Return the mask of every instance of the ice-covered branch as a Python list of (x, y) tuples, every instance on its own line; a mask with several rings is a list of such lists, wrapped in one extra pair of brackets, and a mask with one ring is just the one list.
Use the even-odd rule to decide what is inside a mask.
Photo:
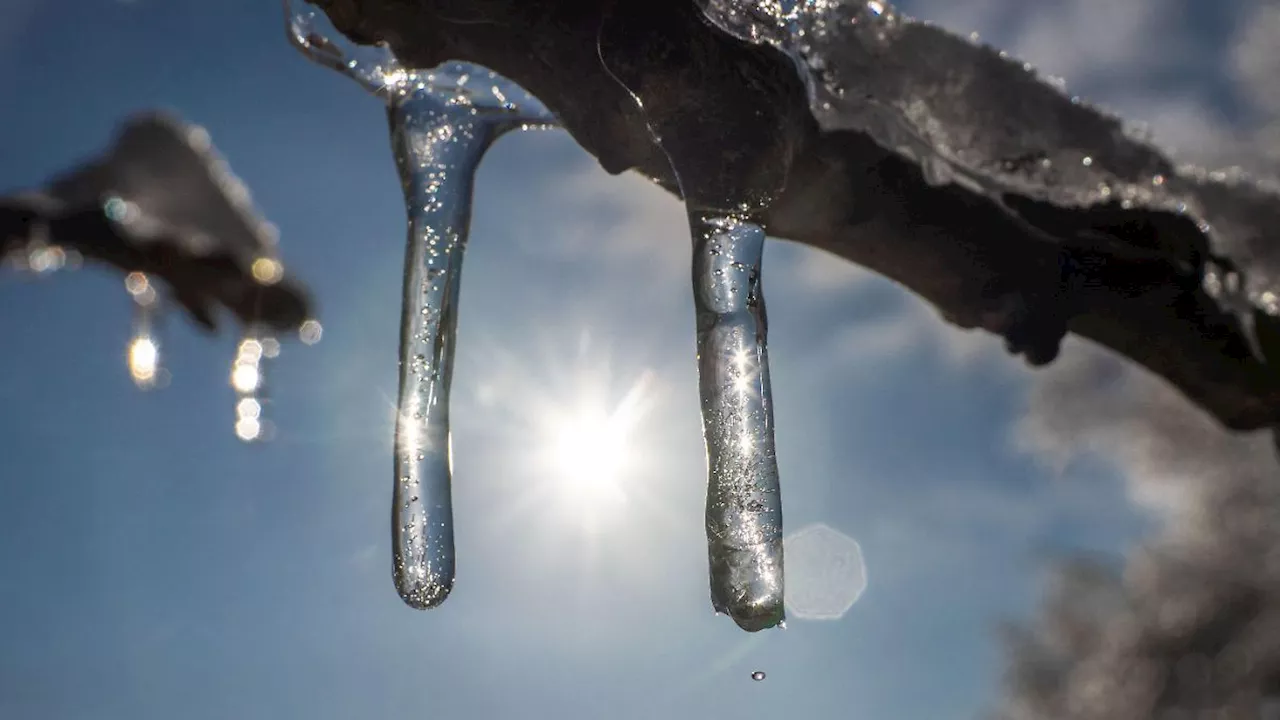
[[(692, 0), (616, 0), (594, 3), (493, 0), (320, 0), (337, 27), (358, 42), (386, 41), (405, 64), (427, 68), (447, 59), (472, 60), (511, 78), (542, 99), (579, 143), (611, 173), (636, 169), (670, 190), (732, 187), (735, 193), (777, 190), (763, 221), (771, 235), (824, 249), (890, 277), (937, 307), (943, 317), (962, 327), (981, 327), (1004, 338), (1009, 349), (1038, 365), (1054, 360), (1064, 334), (1074, 333), (1106, 346), (1164, 378), (1230, 429), (1272, 428), (1280, 418), (1280, 376), (1275, 367), (1279, 264), (1268, 233), (1280, 224), (1280, 195), (1250, 178), (1178, 167), (1119, 121), (1062, 92), (1008, 56), (899, 15), (883, 2), (697, 3)], [(751, 6), (769, 11), (789, 5), (805, 6), (810, 17), (782, 17), (773, 31), (756, 16), (734, 27), (715, 6)], [(789, 23), (804, 23), (806, 43), (788, 44)], [(662, 148), (651, 141), (650, 126), (661, 127)], [(643, 99), (643, 113), (617, 80)], [(671, 158), (682, 168), (677, 183)]]

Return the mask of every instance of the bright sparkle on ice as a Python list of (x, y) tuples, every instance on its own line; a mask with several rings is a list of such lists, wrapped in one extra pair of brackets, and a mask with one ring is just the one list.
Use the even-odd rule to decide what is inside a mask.
[(143, 335), (134, 338), (129, 345), (128, 362), (131, 374), (135, 382), (140, 386), (149, 386), (153, 384), (157, 376), (159, 353), (156, 342), (148, 335)]

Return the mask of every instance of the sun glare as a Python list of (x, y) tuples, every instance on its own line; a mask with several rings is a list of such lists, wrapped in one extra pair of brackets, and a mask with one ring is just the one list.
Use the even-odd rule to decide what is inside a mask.
[(627, 504), (627, 477), (637, 471), (635, 448), (637, 430), (645, 408), (649, 378), (647, 374), (640, 377), (617, 404), (605, 401), (605, 392), (588, 392), (604, 388), (581, 388), (576, 402), (549, 405), (544, 408), (545, 456), (550, 487), (557, 500), (583, 519), (594, 523), (600, 521), (606, 513)]
[(552, 450), (552, 466), (567, 492), (573, 494), (580, 505), (590, 508), (598, 507), (601, 503), (621, 501), (625, 499), (620, 487), (621, 475), (627, 470), (629, 462), (628, 428), (616, 413), (611, 414), (601, 407), (586, 406), (577, 409), (554, 422)]
[[(656, 370), (626, 362), (623, 375), (606, 350), (593, 348), (588, 331), (579, 336), (577, 357), (565, 357), (565, 339), (551, 344), (549, 335), (541, 335), (532, 347), (513, 353), (510, 339), (494, 340), (460, 357), (458, 366), (478, 375), (473, 379), (463, 377), (459, 387), (470, 389), (459, 396), (454, 418), (469, 426), (466, 436), (487, 435), (498, 447), (486, 462), (503, 486), (503, 501), (490, 515), (498, 526), (530, 529), (531, 520), (544, 531), (537, 536), (546, 542), (567, 540), (588, 554), (598, 549), (596, 541), (625, 531), (637, 515), (649, 518), (660, 504), (652, 498), (653, 483), (645, 482), (655, 470), (653, 414), (662, 408), (660, 377)], [(462, 424), (454, 430), (463, 437)]]

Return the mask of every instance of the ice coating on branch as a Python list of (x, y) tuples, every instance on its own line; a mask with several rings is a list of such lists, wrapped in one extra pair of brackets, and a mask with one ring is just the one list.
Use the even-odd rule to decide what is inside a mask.
[[(1262, 235), (1280, 222), (1280, 195), (1274, 186), (1262, 183), (1238, 170), (1211, 172), (1175, 164), (1138, 130), (1063, 90), (1027, 64), (999, 51), (906, 16), (880, 0), (810, 0), (804, 2), (773, 0), (698, 0), (705, 16), (720, 28), (748, 42), (772, 44), (793, 58), (809, 92), (812, 113), (825, 131), (852, 130), (867, 133), (879, 143), (917, 162), (934, 184), (956, 183), (1006, 204), (1009, 194), (1049, 202), (1062, 207), (1116, 206), (1170, 211), (1194, 218), (1208, 239), (1207, 255), (1232, 258), (1235, 269), (1212, 263), (1203, 268), (1208, 287), (1238, 286), (1237, 299), (1273, 315), (1280, 311), (1280, 256)], [(1242, 272), (1234, 281), (1226, 277), (1234, 270)]]
[(536, 97), (514, 82), (481, 66), (464, 62), (445, 62), (434, 68), (419, 70), (405, 67), (385, 45), (361, 45), (351, 42), (335, 31), (323, 12), (299, 2), (284, 1), (289, 42), (315, 63), (351, 78), (367, 91), (382, 99), (389, 107), (396, 108), (416, 98), (433, 97), (439, 113), (448, 108), (457, 108), (459, 114), (478, 116), (507, 130), (548, 128), (556, 123), (555, 118)]

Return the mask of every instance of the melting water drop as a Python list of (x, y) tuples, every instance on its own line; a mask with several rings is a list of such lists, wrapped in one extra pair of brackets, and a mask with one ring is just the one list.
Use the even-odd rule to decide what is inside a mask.
[(507, 131), (550, 128), (557, 120), (535, 98), (508, 80), (484, 68), (454, 61), (424, 72), (405, 70), (387, 48), (355, 47), (331, 39), (338, 36), (319, 30), (323, 16), (317, 11), (296, 11), (284, 0), (290, 41), (313, 61), (347, 75), (387, 104), (391, 140), (406, 204), (408, 224), (400, 345), (400, 381), (394, 444), (394, 478), (392, 504), (393, 575), (400, 597), (409, 605), (422, 610), (440, 605), (453, 587), (455, 567), (451, 497), (452, 454), (449, 421), (449, 401), (463, 255), (467, 243), (475, 172), (491, 143)]
[(766, 672), (758, 670), (751, 673), (751, 678), (755, 681), (763, 681), (766, 677)]
[(154, 333), (154, 319), (158, 304), (158, 296), (147, 275), (140, 272), (133, 272), (125, 277), (125, 286), (132, 299), (134, 308), (133, 333), (127, 352), (129, 369), (134, 382), (139, 388), (150, 389), (158, 385), (161, 375), (159, 344)]
[(784, 619), (782, 517), (778, 471), (774, 443), (772, 404), (766, 341), (767, 319), (760, 274), (765, 234), (763, 228), (744, 218), (690, 214), (694, 248), (693, 271), (700, 395), (708, 463), (708, 482), (706, 518), (713, 607), (731, 616), (739, 626), (752, 632), (777, 625)]

